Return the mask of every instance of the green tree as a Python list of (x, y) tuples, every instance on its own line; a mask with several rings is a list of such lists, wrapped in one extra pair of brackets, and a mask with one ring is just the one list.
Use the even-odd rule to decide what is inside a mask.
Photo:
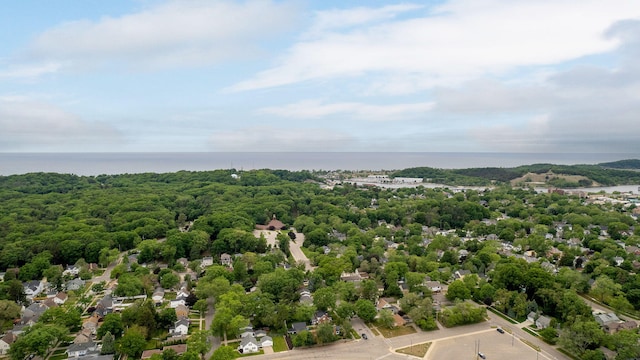
[(359, 299), (355, 304), (356, 314), (362, 319), (367, 322), (372, 322), (377, 314), (376, 306), (370, 301), (365, 299)]
[(116, 347), (118, 352), (121, 354), (124, 354), (130, 357), (139, 357), (142, 353), (146, 345), (146, 341), (147, 329), (141, 327), (137, 325), (133, 325), (126, 330), (124, 334), (117, 343)]
[(321, 310), (325, 310), (334, 309), (336, 304), (337, 299), (336, 297), (336, 293), (334, 289), (330, 287), (327, 287), (316, 290), (313, 296), (313, 302), (316, 307)]
[(237, 350), (230, 346), (222, 346), (217, 349), (214, 352), (212, 356), (211, 360), (233, 360), (239, 357), (239, 354)]
[(3, 332), (4, 329), (8, 328), (12, 325), (12, 321), (20, 317), (21, 310), (20, 306), (16, 303), (12, 301), (6, 300), (0, 300), (0, 332)]
[(29, 354), (33, 353), (44, 358), (49, 351), (56, 343), (64, 338), (68, 334), (68, 330), (63, 326), (55, 324), (47, 324), (37, 323), (26, 330), (12, 345), (9, 352), (10, 358), (13, 360), (22, 360)]
[(102, 325), (98, 328), (97, 333), (97, 338), (102, 338), (107, 332), (111, 334), (116, 338), (118, 338), (123, 334), (124, 330), (123, 322), (119, 313), (110, 313), (105, 316), (103, 320)]
[(187, 341), (187, 347), (192, 351), (200, 355), (201, 359), (204, 359), (204, 355), (210, 350), (212, 345), (209, 339), (209, 331), (199, 330), (201, 331), (197, 331), (190, 336)]
[(449, 286), (446, 294), (446, 298), (451, 301), (458, 299), (463, 300), (471, 298), (471, 293), (467, 286), (465, 285), (463, 281), (459, 280), (454, 280)]
[(104, 355), (107, 354), (113, 354), (115, 351), (115, 339), (113, 335), (109, 332), (106, 332), (102, 338), (102, 346), (101, 351), (100, 353)]
[(581, 356), (587, 349), (595, 347), (599, 345), (605, 335), (603, 331), (595, 321), (578, 319), (577, 321), (563, 329), (560, 334), (559, 339), (559, 344), (571, 353)]
[(389, 329), (394, 327), (395, 325), (395, 320), (393, 314), (390, 310), (384, 309), (378, 313), (378, 321), (380, 324), (382, 326)]
[(329, 343), (335, 341), (336, 337), (334, 333), (334, 327), (332, 324), (328, 323), (319, 324), (316, 330), (316, 334), (318, 341), (318, 343), (323, 344)]

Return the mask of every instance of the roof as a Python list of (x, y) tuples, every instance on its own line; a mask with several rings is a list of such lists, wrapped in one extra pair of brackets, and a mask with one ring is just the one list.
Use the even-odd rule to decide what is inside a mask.
[(291, 324), (291, 329), (297, 332), (300, 331), (307, 330), (307, 326), (305, 322), (296, 322)]
[(252, 343), (256, 345), (256, 346), (259, 344), (255, 337), (251, 336), (247, 336), (241, 339), (240, 346), (243, 347), (248, 344)]
[(92, 342), (94, 341), (88, 341), (90, 342), (79, 343), (75, 343), (69, 346), (67, 350), (68, 353), (74, 352), (85, 351), (96, 348), (96, 343)]
[(171, 349), (175, 351), (178, 355), (185, 353), (187, 350), (187, 345), (185, 344), (176, 344), (178, 345), (174, 345), (164, 346), (162, 350), (165, 351), (169, 349)]
[(143, 351), (142, 356), (141, 354), (141, 359), (147, 359), (151, 357), (152, 355), (157, 354), (162, 354), (162, 350), (158, 349), (153, 349), (151, 350), (147, 350)]
[(16, 340), (16, 336), (11, 332), (9, 332), (3, 336), (0, 340), (4, 341), (5, 343), (10, 345), (11, 344)]

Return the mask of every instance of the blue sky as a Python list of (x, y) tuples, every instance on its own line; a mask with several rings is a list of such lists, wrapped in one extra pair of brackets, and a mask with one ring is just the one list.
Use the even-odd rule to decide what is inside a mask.
[(0, 24), (0, 152), (102, 152), (279, 151), (586, 152), (637, 153), (639, 145), (640, 81), (640, 2), (624, 0), (462, 0), (406, 2), (377, 1), (155, 1), (35, 1), (26, 0), (3, 3)]

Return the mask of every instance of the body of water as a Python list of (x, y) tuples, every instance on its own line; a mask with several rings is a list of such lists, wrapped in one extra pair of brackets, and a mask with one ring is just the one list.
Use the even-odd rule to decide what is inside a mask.
[(570, 164), (594, 164), (625, 159), (640, 158), (640, 154), (534, 153), (462, 153), (440, 152), (388, 152), (380, 153), (296, 152), (277, 153), (271, 152), (247, 152), (245, 153), (0, 153), (0, 175), (9, 175), (36, 172), (52, 172), (85, 175), (136, 173), (152, 172), (159, 173), (174, 172), (182, 170), (199, 171), (234, 168), (240, 170), (262, 169), (311, 170), (395, 170), (421, 166), (452, 169), (476, 167), (512, 167), (537, 163)]

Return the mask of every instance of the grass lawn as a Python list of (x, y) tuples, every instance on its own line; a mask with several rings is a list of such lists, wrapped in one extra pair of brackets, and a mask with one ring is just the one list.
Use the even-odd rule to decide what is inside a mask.
[(378, 328), (370, 327), (369, 327), (371, 331), (375, 336), (379, 336), (380, 334), (380, 332), (376, 329)]
[(432, 343), (428, 342), (428, 343), (419, 344), (408, 347), (402, 348), (395, 351), (399, 353), (400, 353), (414, 356), (422, 358), (425, 356), (428, 350)]
[(251, 356), (260, 355), (264, 354), (264, 351), (262, 350), (259, 351), (254, 353), (240, 354), (240, 357), (247, 357)]
[(50, 356), (49, 359), (54, 360), (61, 360), (69, 358), (67, 357), (69, 356), (65, 353), (61, 354), (58, 354)]
[(53, 353), (52, 355), (58, 355), (66, 353), (66, 350), (64, 349), (56, 349)]
[(285, 351), (289, 350), (285, 340), (283, 336), (275, 336), (277, 337), (273, 337), (273, 348), (274, 352), (278, 352)]
[(165, 291), (164, 298), (166, 300), (174, 300), (176, 297), (176, 292), (171, 292), (167, 291), (166, 293)]
[(387, 329), (382, 327), (378, 329), (382, 335), (386, 338), (388, 338), (400, 336), (409, 334), (416, 333), (416, 331), (413, 327), (409, 326), (403, 326), (401, 327), (396, 327), (391, 329)]

